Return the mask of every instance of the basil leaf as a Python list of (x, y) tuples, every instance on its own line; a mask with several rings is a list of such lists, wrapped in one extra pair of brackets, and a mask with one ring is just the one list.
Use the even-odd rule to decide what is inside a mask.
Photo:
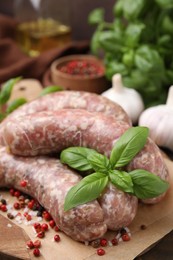
[(168, 182), (167, 182), (163, 180), (159, 177), (145, 170), (141, 169), (139, 169), (129, 172), (130, 177), (131, 176), (134, 187), (133, 185), (134, 193), (134, 195), (141, 199), (145, 199), (157, 197), (158, 196), (165, 192), (166, 192), (169, 186)]
[(21, 77), (19, 77), (11, 79), (4, 83), (4, 84), (0, 92), (0, 104), (5, 104), (9, 99), (11, 95), (12, 90), (14, 86), (17, 82), (21, 80)]
[(138, 46), (138, 44), (140, 40), (141, 34), (145, 27), (145, 24), (143, 23), (139, 23), (139, 22), (137, 23), (132, 23), (128, 25), (125, 31), (125, 37), (124, 39), (127, 46), (133, 48), (137, 46)]
[(41, 91), (40, 96), (41, 96), (51, 93), (63, 90), (63, 88), (59, 86), (49, 86), (45, 88)]
[(64, 210), (66, 211), (71, 209), (72, 208), (77, 206), (91, 201), (99, 197), (103, 190), (104, 190), (108, 183), (108, 176), (102, 173), (96, 172), (84, 178), (76, 185), (69, 190), (67, 194), (65, 199)]
[(76, 169), (80, 171), (87, 171), (93, 169), (92, 165), (89, 162), (87, 158), (89, 155), (97, 153), (95, 150), (84, 147), (71, 147), (66, 149), (61, 152), (60, 157), (61, 162), (66, 164), (70, 166), (72, 168)]
[(89, 24), (93, 24), (93, 25), (102, 23), (104, 20), (104, 9), (102, 8), (97, 8), (93, 10), (92, 10), (89, 15), (88, 18), (88, 22)]
[(147, 140), (149, 129), (146, 127), (131, 127), (121, 136), (115, 144), (111, 152), (110, 159), (111, 164), (113, 168), (116, 167), (121, 167), (127, 165), (133, 158), (144, 146)]
[(8, 106), (6, 110), (7, 115), (8, 114), (15, 110), (16, 109), (20, 106), (26, 103), (28, 101), (24, 98), (20, 98), (18, 99), (17, 99), (11, 102)]
[(145, 1), (147, 0), (125, 0), (123, 5), (124, 15), (125, 18), (133, 20), (134, 19), (138, 18), (143, 9), (145, 5)]
[(108, 158), (104, 155), (97, 153), (94, 153), (90, 154), (87, 158), (87, 159), (89, 163), (95, 171), (97, 171), (107, 173), (110, 168), (110, 163)]
[(133, 183), (131, 177), (127, 172), (123, 171), (115, 170), (111, 170), (113, 171), (109, 171), (109, 177), (111, 181), (111, 183), (119, 189), (125, 192), (131, 193), (135, 192), (133, 190)]
[(164, 64), (162, 59), (158, 51), (153, 49), (149, 46), (145, 45), (141, 45), (137, 50), (135, 56), (135, 64), (138, 69), (145, 73), (156, 73), (160, 79), (164, 71)]

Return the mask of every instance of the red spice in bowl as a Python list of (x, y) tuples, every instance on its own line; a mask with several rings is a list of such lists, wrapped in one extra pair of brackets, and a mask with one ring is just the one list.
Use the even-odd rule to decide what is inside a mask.
[(104, 68), (97, 64), (91, 60), (73, 60), (68, 62), (58, 69), (61, 71), (61, 72), (69, 74), (75, 77), (92, 78), (99, 77), (97, 76), (102, 76), (104, 73)]
[(93, 92), (100, 94), (104, 91), (109, 88), (109, 84), (105, 77), (105, 69), (102, 61), (91, 55), (69, 55), (58, 59), (52, 63), (51, 68), (51, 76), (53, 84), (59, 85), (65, 89), (71, 90), (75, 90)]

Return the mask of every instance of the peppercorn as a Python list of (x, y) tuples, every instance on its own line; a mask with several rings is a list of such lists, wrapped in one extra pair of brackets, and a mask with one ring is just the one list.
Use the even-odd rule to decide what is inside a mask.
[(95, 240), (91, 242), (91, 246), (95, 248), (98, 248), (100, 245), (100, 240), (98, 239), (99, 240)]
[(125, 241), (125, 242), (130, 240), (130, 237), (128, 233), (122, 235), (122, 240)]
[(55, 232), (61, 231), (60, 230), (58, 226), (57, 226), (54, 227)]
[(45, 223), (44, 222), (41, 226), (41, 230), (43, 231), (47, 231), (48, 229), (48, 225)]
[(143, 224), (143, 225), (140, 226), (141, 231), (142, 230), (144, 230), (148, 227), (147, 226)]
[(13, 207), (17, 210), (21, 208), (20, 203), (16, 202), (13, 204)]
[(39, 233), (41, 230), (42, 232), (41, 225), (42, 224), (35, 222), (37, 223), (33, 223), (35, 224), (33, 225), (35, 230), (37, 231), (35, 232)]
[(100, 240), (100, 245), (104, 247), (107, 246), (107, 239), (103, 238)]
[(7, 209), (6, 205), (2, 204), (0, 208), (4, 213), (5, 211), (6, 213)]
[(101, 248), (97, 249), (97, 253), (100, 257), (101, 256), (105, 254), (105, 250)]
[(34, 256), (36, 256), (36, 257), (40, 256), (40, 250), (37, 248), (36, 247), (33, 251)]
[(114, 246), (117, 245), (118, 245), (118, 240), (115, 238), (114, 237), (111, 241), (113, 246), (114, 244)]
[(1, 203), (4, 205), (8, 204), (7, 203), (5, 199), (1, 199)]
[(9, 191), (12, 197), (13, 196), (14, 196), (15, 191), (12, 187)]
[(55, 223), (54, 220), (50, 220), (49, 223), (50, 227), (53, 228), (55, 227)]
[(35, 202), (36, 201), (33, 200), (29, 201), (27, 205), (29, 209), (33, 209), (33, 207)]
[(22, 180), (20, 183), (21, 188), (22, 187), (26, 187), (27, 185), (27, 181), (26, 180)]
[(40, 231), (37, 235), (38, 238), (44, 238), (45, 234), (43, 231)]
[(42, 212), (40, 211), (37, 212), (37, 217), (42, 217)]
[(11, 213), (7, 213), (7, 217), (10, 219), (14, 219), (14, 215)]
[(34, 248), (34, 244), (33, 244), (32, 240), (30, 240), (26, 243), (27, 247), (27, 248), (31, 249)]
[(15, 197), (19, 198), (21, 194), (21, 192), (19, 191), (15, 191), (14, 194)]
[(33, 246), (36, 248), (40, 248), (41, 246), (41, 241), (40, 240), (36, 240), (33, 242)]
[(27, 221), (30, 221), (32, 219), (31, 215), (27, 214), (26, 217)]
[(54, 241), (59, 242), (60, 241), (60, 237), (57, 233), (54, 237)]

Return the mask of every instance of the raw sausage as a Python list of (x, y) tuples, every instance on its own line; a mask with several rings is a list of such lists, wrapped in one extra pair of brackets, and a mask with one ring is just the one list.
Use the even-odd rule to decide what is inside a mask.
[[(25, 104), (17, 109), (13, 112), (5, 119), (3, 121), (0, 126), (0, 139), (1, 139), (2, 132), (5, 124), (12, 119), (29, 114), (44, 111), (57, 111), (64, 108), (77, 109), (82, 109), (87, 110), (91, 112), (100, 112), (106, 115), (111, 115), (115, 117), (119, 121), (124, 121), (131, 125), (133, 124), (127, 114), (121, 106), (100, 95), (93, 93), (78, 91), (61, 91), (55, 93), (49, 94), (41, 97), (35, 100)], [(1, 146), (3, 144), (3, 140), (0, 140)]]
[[(14, 187), (36, 198), (42, 206), (44, 206), (50, 213), (61, 230), (74, 239), (80, 241), (84, 241), (93, 240), (104, 235), (107, 229), (114, 230), (124, 227), (130, 224), (134, 218), (136, 214), (138, 203), (137, 198), (120, 191), (110, 184), (101, 197), (99, 202), (101, 206), (95, 201), (79, 206), (71, 210), (64, 212), (63, 208), (65, 195), (70, 188), (77, 183), (78, 183), (81, 178), (78, 174), (61, 164), (59, 160), (43, 156), (31, 157), (24, 157), (14, 156), (7, 153), (3, 146), (0, 150), (0, 187)], [(27, 185), (24, 189), (20, 185), (21, 180), (27, 180)]]
[(4, 122), (13, 118), (17, 118), (19, 116), (25, 115), (38, 112), (45, 111), (56, 111), (60, 109), (68, 108), (73, 109), (82, 109), (87, 110), (91, 112), (100, 112), (105, 114), (114, 116), (117, 120), (124, 121), (131, 125), (131, 121), (127, 114), (121, 106), (100, 95), (93, 93), (78, 91), (62, 91), (54, 93), (48, 94), (28, 103), (25, 104), (17, 109), (8, 116), (9, 117), (2, 122)]
[[(16, 157), (6, 153), (4, 146), (0, 151), (0, 187), (14, 187), (37, 199), (39, 203), (47, 209), (54, 219), (56, 223), (62, 231), (75, 240), (82, 241), (87, 241), (96, 239), (104, 235), (107, 230), (107, 226), (104, 222), (103, 211), (96, 200), (92, 202), (79, 206), (66, 212), (63, 209), (64, 199), (67, 192), (72, 186), (79, 182), (81, 177), (77, 174), (63, 165), (56, 159), (41, 157), (32, 158)], [(27, 185), (24, 189), (20, 185), (21, 180), (27, 180)]]
[(105, 222), (107, 225), (108, 229), (113, 230), (117, 230), (123, 227), (129, 226), (129, 225), (133, 220), (136, 215), (138, 203), (138, 201), (137, 197), (131, 196), (129, 194), (125, 193), (122, 191), (117, 189), (114, 185), (110, 184), (109, 184), (107, 189), (105, 193), (99, 198), (99, 202), (103, 210), (104, 214)]
[(112, 148), (115, 141), (129, 128), (128, 124), (122, 121), (118, 121), (113, 117), (104, 115), (101, 113), (94, 113), (83, 110), (63, 109), (58, 111), (46, 111), (19, 117), (9, 121), (6, 124), (2, 135), (5, 143), (9, 147), (11, 152), (16, 155), (29, 156), (34, 156), (40, 154), (46, 154), (54, 152), (60, 152), (67, 147), (76, 146), (84, 146), (95, 149), (95, 150), (108, 156)]

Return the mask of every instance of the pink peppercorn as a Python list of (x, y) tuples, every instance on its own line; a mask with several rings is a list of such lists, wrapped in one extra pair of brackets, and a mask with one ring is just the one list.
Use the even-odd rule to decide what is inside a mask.
[(105, 254), (105, 250), (101, 248), (97, 249), (97, 253), (100, 257), (101, 256)]

